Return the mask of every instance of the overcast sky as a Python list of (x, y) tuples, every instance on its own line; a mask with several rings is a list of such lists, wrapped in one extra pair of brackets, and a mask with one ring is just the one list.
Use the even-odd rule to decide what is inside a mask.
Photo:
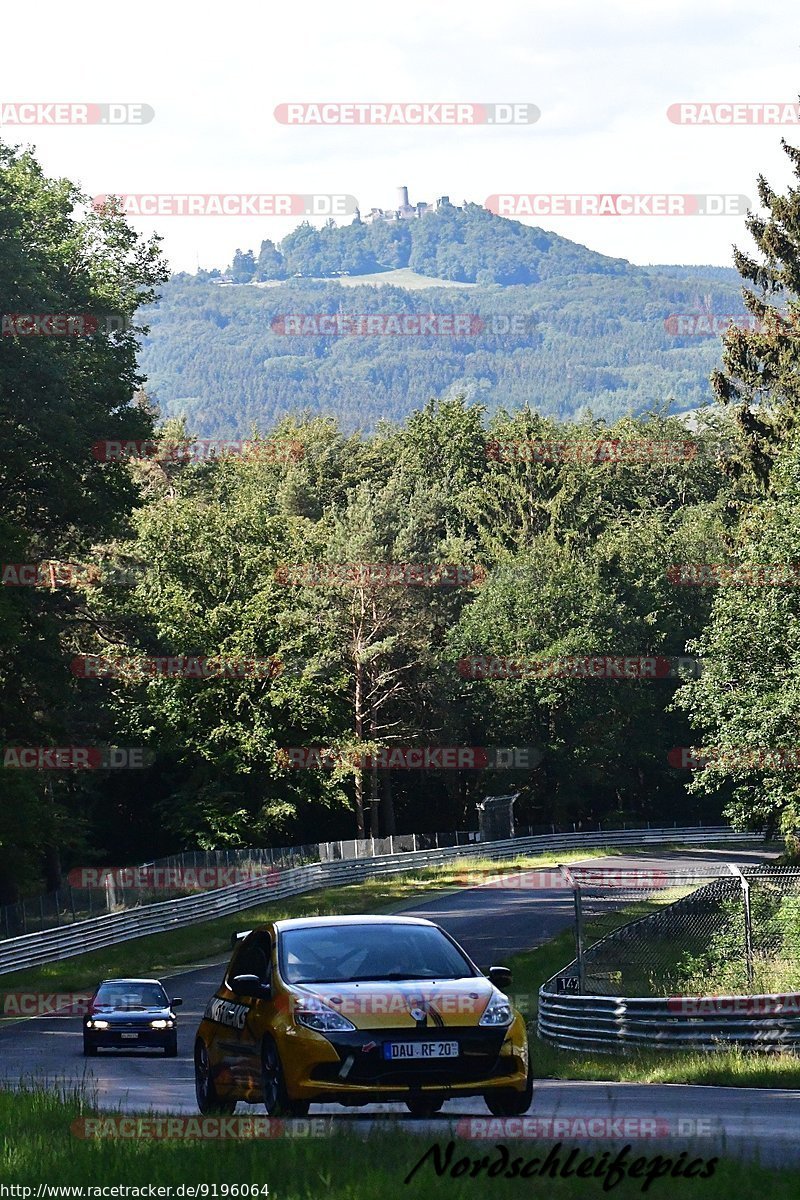
[[(153, 106), (155, 118), (141, 126), (0, 128), (3, 141), (35, 145), (47, 174), (70, 176), (89, 193), (348, 193), (365, 209), (392, 204), (398, 184), (408, 184), (412, 201), (448, 195), (481, 203), (492, 193), (672, 193), (745, 195), (756, 201), (755, 177), (761, 172), (781, 190), (791, 178), (779, 138), (800, 144), (800, 128), (773, 125), (686, 127), (667, 120), (668, 105), (681, 101), (796, 102), (800, 88), (800, 10), (781, 0), (607, 0), (602, 4), (581, 0), (403, 0), (401, 4), (310, 1), (285, 5), (249, 0), (207, 8), (174, 0), (139, 0), (138, 4), (72, 6), (41, 0), (36, 6), (4, 5), (0, 51), (0, 101), (139, 102)], [(603, 252), (638, 262), (730, 264), (731, 244), (749, 245), (741, 217), (607, 216), (526, 219)], [(532, 103), (542, 111), (538, 123), (508, 127), (301, 127), (280, 125), (272, 115), (277, 104), (294, 101), (456, 101)], [(143, 232), (157, 227), (174, 270), (227, 265), (236, 246), (257, 249), (262, 237), (278, 240), (298, 222), (277, 217), (174, 217), (132, 221)]]

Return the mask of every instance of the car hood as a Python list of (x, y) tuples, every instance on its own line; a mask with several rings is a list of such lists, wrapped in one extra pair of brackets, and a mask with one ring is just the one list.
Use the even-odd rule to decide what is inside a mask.
[(360, 1029), (384, 1028), (413, 1029), (419, 1027), (476, 1026), (491, 997), (497, 991), (485, 977), (467, 977), (459, 980), (432, 981), (426, 980), (357, 982), (347, 983), (292, 985), (290, 990), (294, 1008), (314, 1007), (315, 1003), (335, 1009)]
[(119, 1008), (112, 1006), (93, 1005), (88, 1016), (107, 1021), (111, 1023), (140, 1024), (147, 1025), (154, 1019), (165, 1019), (176, 1020), (175, 1015), (170, 1008), (158, 1007), (149, 1007), (144, 1009), (132, 1008)]

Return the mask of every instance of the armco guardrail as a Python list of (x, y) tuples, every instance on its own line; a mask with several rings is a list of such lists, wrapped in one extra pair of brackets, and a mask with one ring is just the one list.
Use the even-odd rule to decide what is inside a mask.
[[(738, 995), (633, 997), (582, 992), (579, 965), (577, 959), (544, 983), (539, 992), (538, 1029), (540, 1037), (561, 1049), (609, 1054), (632, 1048), (715, 1050), (735, 1045), (762, 1050), (795, 1050), (800, 1048), (800, 993)], [(692, 911), (730, 895), (726, 886), (736, 881), (730, 876), (711, 881), (658, 912), (623, 925), (585, 950), (585, 960), (591, 960), (592, 953), (658, 927), (679, 911)]]
[(539, 1034), (546, 1040), (562, 1049), (595, 1052), (618, 1052), (626, 1048), (719, 1049), (735, 1045), (766, 1050), (793, 1050), (800, 1047), (800, 994), (783, 995), (631, 998), (545, 992), (544, 986), (539, 992)]
[(711, 841), (753, 841), (753, 834), (738, 834), (726, 827), (701, 827), (546, 835), (470, 845), (313, 864), (284, 870), (269, 878), (266, 886), (251, 880), (193, 896), (165, 901), (82, 921), (69, 926), (23, 935), (0, 942), (0, 975), (39, 964), (61, 960), (93, 950), (154, 933), (160, 933), (245, 910), (327, 886), (354, 883), (372, 878), (444, 863), (458, 857), (480, 857), (501, 860), (522, 855), (586, 847), (639, 845), (673, 843), (706, 844)]

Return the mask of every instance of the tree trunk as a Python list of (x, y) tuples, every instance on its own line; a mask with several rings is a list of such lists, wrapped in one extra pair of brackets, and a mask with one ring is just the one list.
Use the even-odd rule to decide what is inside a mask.
[(357, 653), (355, 664), (355, 730), (358, 743), (356, 750), (358, 757), (355, 773), (355, 808), (357, 837), (361, 838), (365, 837), (363, 796), (364, 794), (363, 768), (360, 764), (363, 758), (361, 747), (363, 740), (363, 707), (364, 677), (363, 666)]

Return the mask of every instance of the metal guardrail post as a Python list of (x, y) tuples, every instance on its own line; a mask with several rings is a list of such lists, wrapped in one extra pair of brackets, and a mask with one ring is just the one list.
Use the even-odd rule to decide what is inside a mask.
[(738, 877), (741, 884), (742, 892), (744, 923), (744, 950), (746, 967), (748, 991), (752, 993), (754, 980), (753, 950), (752, 943), (752, 919), (750, 899), (750, 885), (740, 868), (736, 864), (730, 863), (728, 865), (732, 873)]
[(585, 990), (584, 930), (581, 892), (579, 883), (574, 877), (567, 866), (559, 863), (559, 868), (572, 888), (575, 914), (575, 928), (576, 962), (578, 971), (579, 993), (583, 994)]

